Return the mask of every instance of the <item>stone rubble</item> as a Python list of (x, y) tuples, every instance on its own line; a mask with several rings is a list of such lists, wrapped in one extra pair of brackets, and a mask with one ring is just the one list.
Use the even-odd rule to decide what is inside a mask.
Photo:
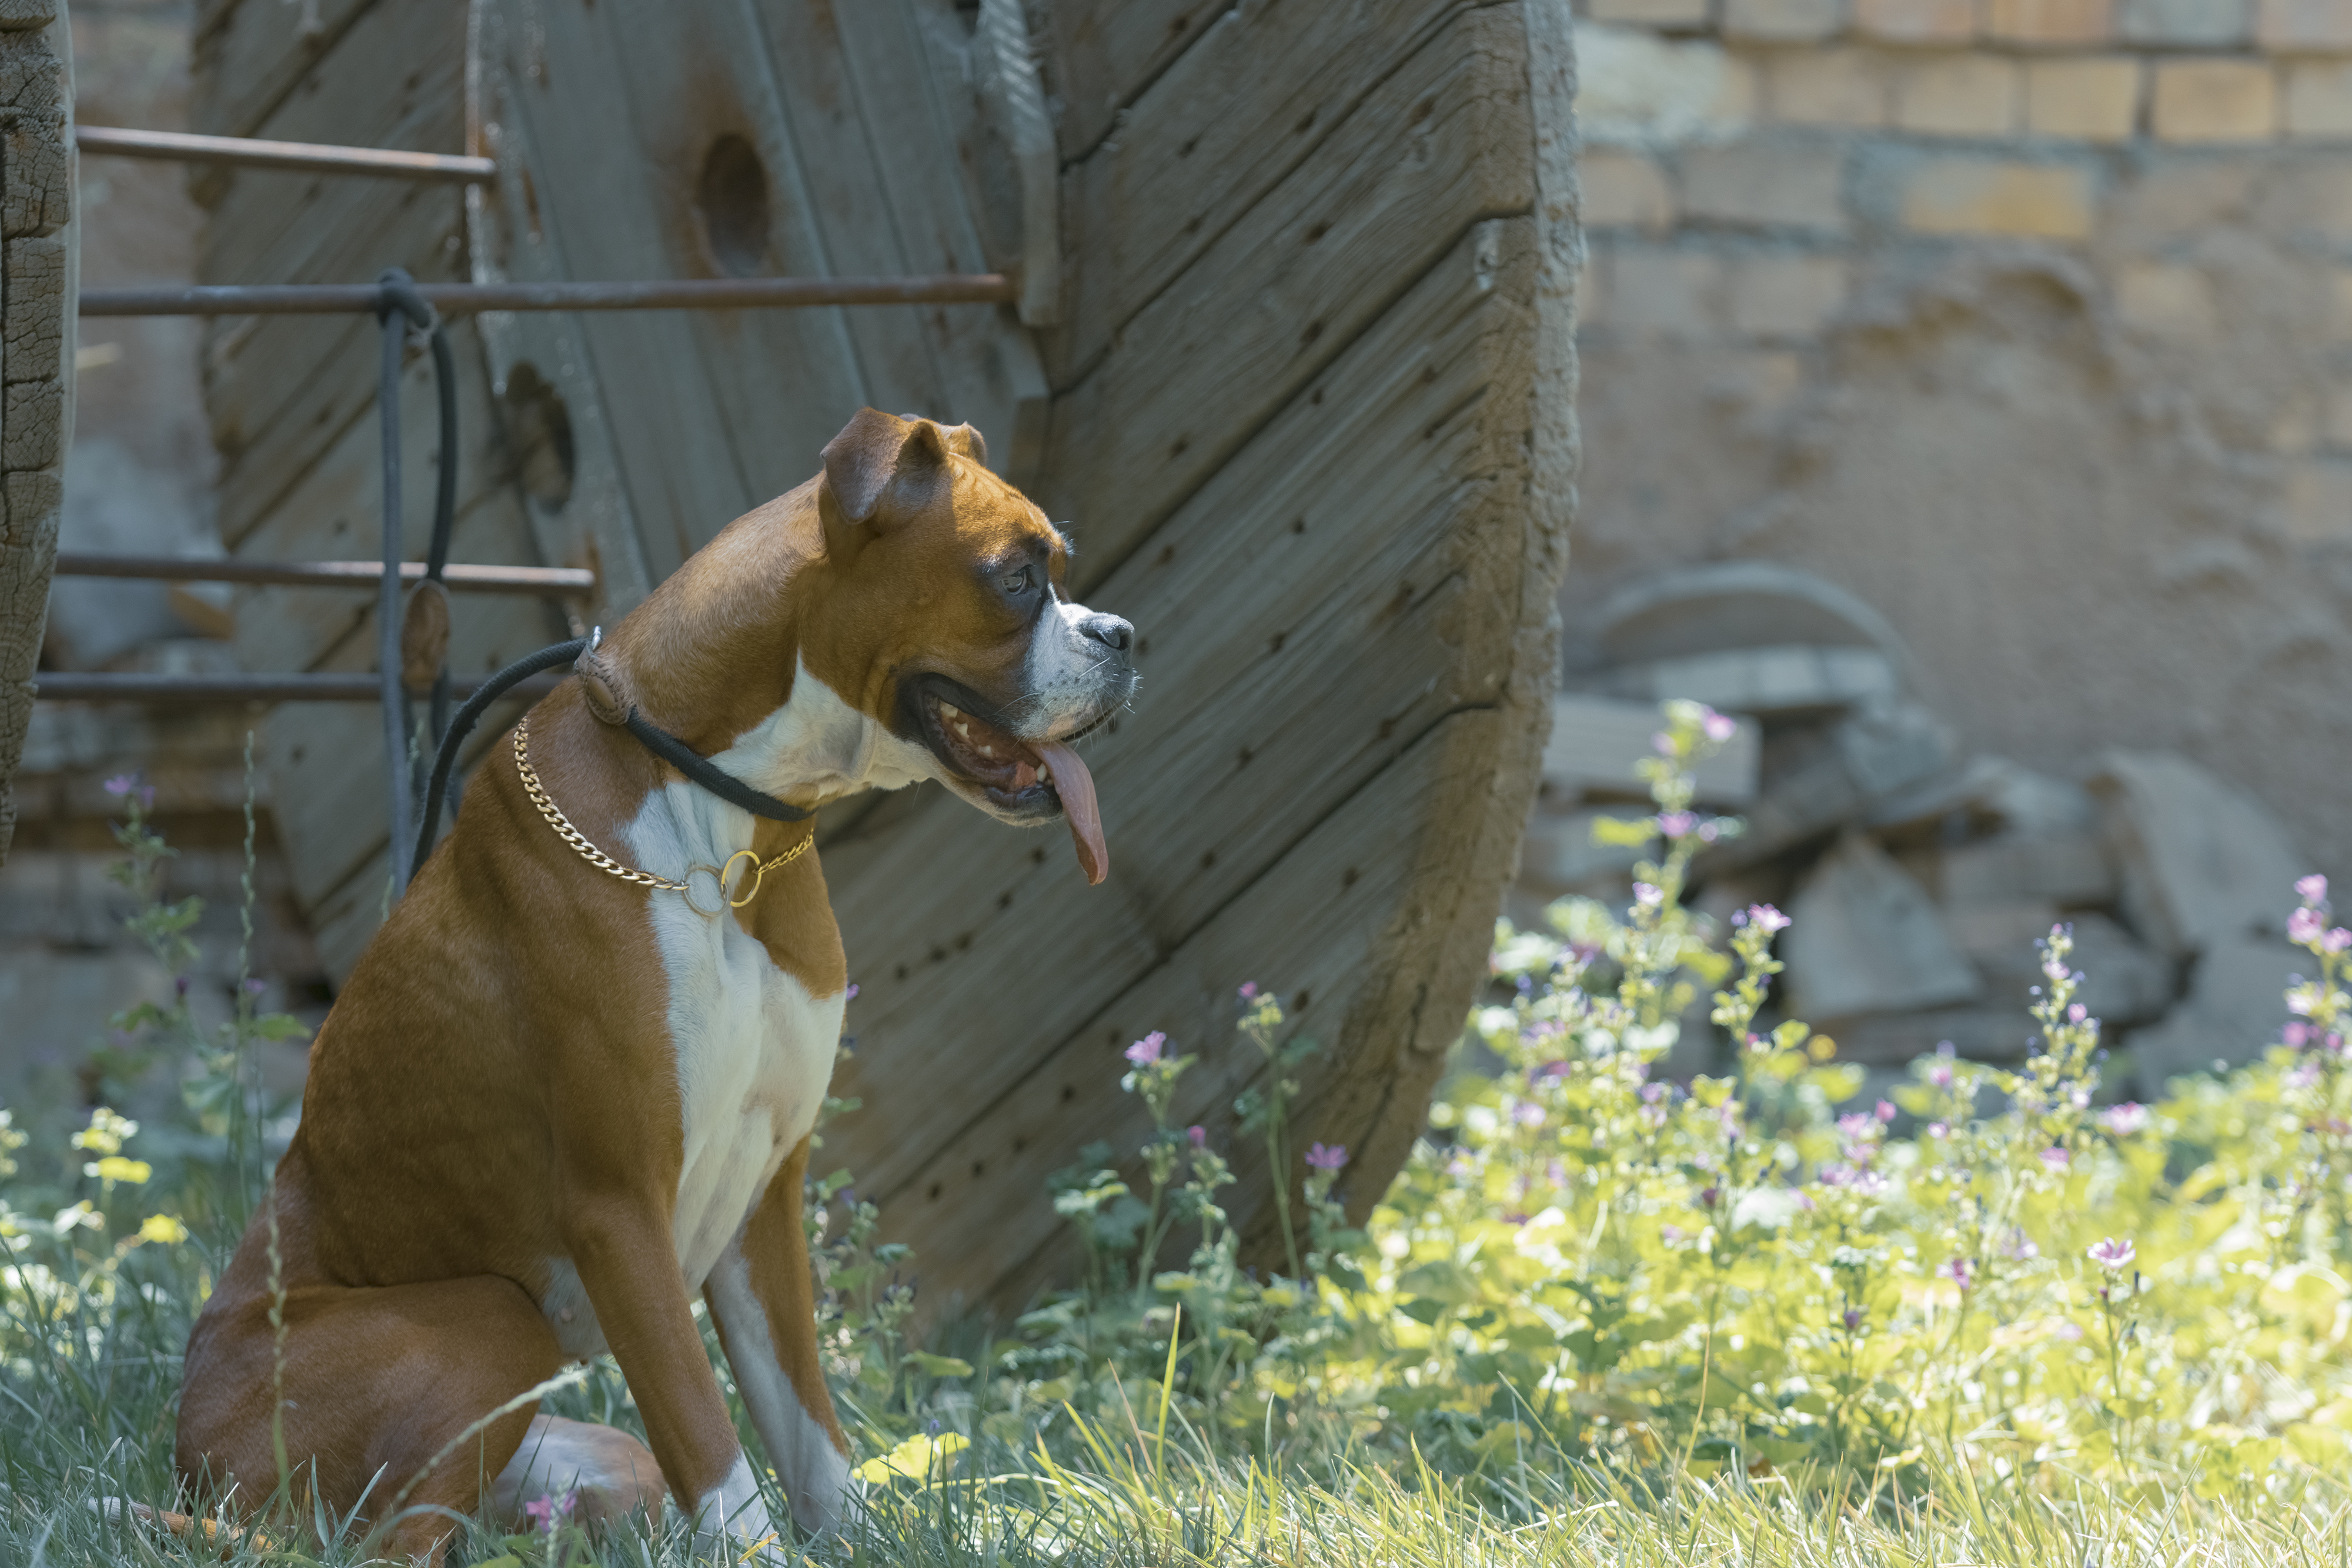
[[(2282, 827), (2246, 792), (2177, 753), (2109, 751), (2079, 781), (2048, 776), (2000, 757), (1966, 754), (1952, 729), (1918, 699), (1911, 660), (1872, 612), (1783, 568), (1755, 575), (1716, 567), (1694, 569), (1632, 591), (1576, 632), (1538, 804), (1509, 913), (1525, 921), (1566, 894), (1624, 904), (1638, 852), (1593, 843), (1596, 820), (1641, 816), (1648, 802), (1633, 764), (1649, 753), (1658, 699), (1698, 699), (1740, 719), (1739, 735), (1702, 792), (1702, 804), (1748, 820), (1745, 832), (1703, 850), (1692, 862), (1689, 906), (1720, 926), (1748, 903), (1777, 902), (1795, 921), (1777, 949), (1786, 967), (1765, 1017), (1799, 1016), (1838, 1041), (1839, 1056), (1883, 1075), (1948, 1041), (1969, 1060), (2016, 1062), (2038, 1042), (2030, 1010), (2043, 983), (2037, 941), (2061, 922), (2073, 926), (2080, 1001), (2105, 1025), (2105, 1096), (2158, 1098), (2170, 1077), (2252, 1061), (2280, 1038), (2284, 988), (2300, 956), (2280, 935), (2304, 867)], [(1670, 1071), (1707, 1071), (1720, 1047), (1687, 1038), (1670, 1058)], [(1704, 1035), (1703, 1005), (1684, 1024)]]

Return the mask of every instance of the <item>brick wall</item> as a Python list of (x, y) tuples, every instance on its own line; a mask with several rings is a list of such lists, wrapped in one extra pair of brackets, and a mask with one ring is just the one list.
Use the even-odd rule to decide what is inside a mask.
[(2294, 825), (2313, 862), (2352, 873), (2352, 831), (2334, 807), (2352, 764), (2352, 0), (1580, 0), (1585, 214), (1591, 249), (1584, 306), (1585, 523), (1567, 595), (1569, 619), (1632, 578), (1703, 558), (1759, 557), (1801, 564), (1871, 599), (1919, 652), (1930, 698), (1983, 746), (2049, 770), (2080, 773), (2104, 745), (2173, 745), (2258, 790)]

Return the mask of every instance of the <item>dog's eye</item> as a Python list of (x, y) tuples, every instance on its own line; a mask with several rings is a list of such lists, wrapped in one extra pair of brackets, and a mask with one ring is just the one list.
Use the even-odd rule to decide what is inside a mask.
[(1024, 566), (1017, 570), (1000, 579), (1000, 589), (1010, 597), (1018, 597), (1030, 591), (1034, 583), (1034, 568)]

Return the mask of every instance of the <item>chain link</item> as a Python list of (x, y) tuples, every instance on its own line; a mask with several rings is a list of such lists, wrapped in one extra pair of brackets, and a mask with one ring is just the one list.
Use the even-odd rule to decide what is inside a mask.
[[(619, 863), (578, 831), (548, 794), (528, 758), (527, 716), (515, 728), (514, 752), (520, 778), (530, 800), (559, 836), (593, 865), (625, 882), (688, 895), (689, 906), (694, 906), (688, 881), (673, 881)], [(756, 896), (766, 874), (797, 859), (814, 845), (814, 832), (762, 863), (748, 849), (730, 856), (725, 868), (695, 867), (712, 870), (720, 898), (730, 907), (740, 908)], [(737, 859), (751, 858), (755, 862), (751, 889), (740, 899), (728, 898), (724, 883), (726, 872)]]

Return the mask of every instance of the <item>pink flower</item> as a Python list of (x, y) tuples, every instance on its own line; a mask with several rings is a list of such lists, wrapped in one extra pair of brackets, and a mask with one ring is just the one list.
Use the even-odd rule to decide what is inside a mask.
[(2352, 928), (2336, 927), (2328, 931), (2322, 943), (2323, 949), (2328, 954), (2340, 954), (2352, 947)]
[(2305, 906), (2293, 911), (2286, 921), (2286, 934), (2290, 941), (2306, 946), (2315, 945), (2322, 940), (2326, 928), (2325, 917), (2315, 908)]
[(1963, 1258), (1953, 1258), (1937, 1268), (1937, 1272), (1939, 1276), (1952, 1280), (1963, 1292), (1970, 1289), (1973, 1281), (1973, 1265), (1969, 1260)]
[(1664, 896), (1662, 890), (1652, 884), (1637, 882), (1633, 884), (1632, 890), (1636, 903), (1643, 906), (1654, 906), (1661, 904)]
[(1671, 1224), (1663, 1224), (1660, 1228), (1660, 1239), (1670, 1246), (1679, 1243), (1685, 1234), (1680, 1227)]
[(2313, 873), (2298, 880), (2294, 884), (2295, 892), (2306, 905), (2320, 906), (2325, 904), (2328, 888), (2328, 880), (2324, 874)]
[(1892, 1123), (1896, 1113), (1896, 1108), (1889, 1102), (1883, 1099), (1876, 1102), (1874, 1113), (1877, 1121), (1883, 1124)]
[(2310, 1042), (2314, 1028), (2308, 1023), (2297, 1020), (2284, 1025), (2282, 1030), (2282, 1043), (2290, 1048), (2302, 1048)]
[(1791, 923), (1790, 918), (1770, 904), (1760, 904), (1749, 906), (1746, 912), (1748, 921), (1769, 933), (1777, 933), (1789, 927)]
[(2134, 1135), (2147, 1129), (2153, 1123), (2153, 1113), (2148, 1108), (2137, 1103), (2125, 1103), (2108, 1108), (2097, 1118), (2101, 1127), (2111, 1134), (2121, 1137)]
[(2072, 1160), (2068, 1151), (2062, 1147), (2053, 1146), (2041, 1151), (2040, 1157), (2047, 1168), (2054, 1172), (2063, 1171), (2069, 1168)]
[(1701, 724), (1703, 732), (1709, 740), (1718, 743), (1728, 741), (1737, 732), (1737, 720), (1703, 706)]
[(1204, 1148), (1206, 1138), (1204, 1126), (1196, 1124), (1187, 1128), (1187, 1135), (1192, 1147), (1196, 1149)]
[(1516, 1106), (1512, 1113), (1513, 1119), (1520, 1125), (1530, 1128), (1541, 1127), (1546, 1118), (1546, 1113), (1542, 1106), (1534, 1103), (1523, 1102)]
[(1953, 1085), (1955, 1076), (1953, 1068), (1948, 1062), (1940, 1061), (1929, 1069), (1927, 1078), (1931, 1086), (1940, 1089), (1948, 1089)]
[(1238, 995), (1244, 1002), (1253, 999), (1257, 996), (1259, 988), (1255, 982), (1249, 982), (1242, 985), (1238, 989)]
[(1316, 1141), (1305, 1156), (1306, 1163), (1316, 1170), (1339, 1171), (1348, 1163), (1348, 1152), (1344, 1145), (1327, 1145)]
[(1126, 1060), (1138, 1066), (1153, 1064), (1160, 1061), (1167, 1037), (1160, 1031), (1153, 1031), (1130, 1045), (1124, 1053)]
[(1928, 1124), (1926, 1130), (1930, 1137), (1939, 1141), (1948, 1138), (1950, 1131), (1948, 1124), (1939, 1121)]
[(2069, 1022), (2079, 1025), (2086, 1021), (2089, 1016), (2087, 1008), (2084, 1004), (2077, 1002), (2070, 1005), (2066, 1015)]
[(1675, 754), (1676, 747), (1671, 736), (1665, 732), (1662, 731), (1654, 734), (1652, 740), (1653, 749), (1660, 755), (1671, 757)]
[(1660, 814), (1656, 821), (1662, 834), (1669, 840), (1679, 839), (1690, 833), (1697, 824), (1696, 814), (1687, 811), (1673, 811)]
[(2116, 1272), (2132, 1264), (2136, 1256), (2135, 1243), (2129, 1239), (2119, 1240), (2110, 1237), (2090, 1247), (2085, 1253), (2088, 1259), (2110, 1273)]
[(573, 1489), (559, 1496), (548, 1494), (524, 1504), (524, 1511), (535, 1528), (552, 1531), (560, 1519), (569, 1518), (576, 1507), (577, 1490)]

